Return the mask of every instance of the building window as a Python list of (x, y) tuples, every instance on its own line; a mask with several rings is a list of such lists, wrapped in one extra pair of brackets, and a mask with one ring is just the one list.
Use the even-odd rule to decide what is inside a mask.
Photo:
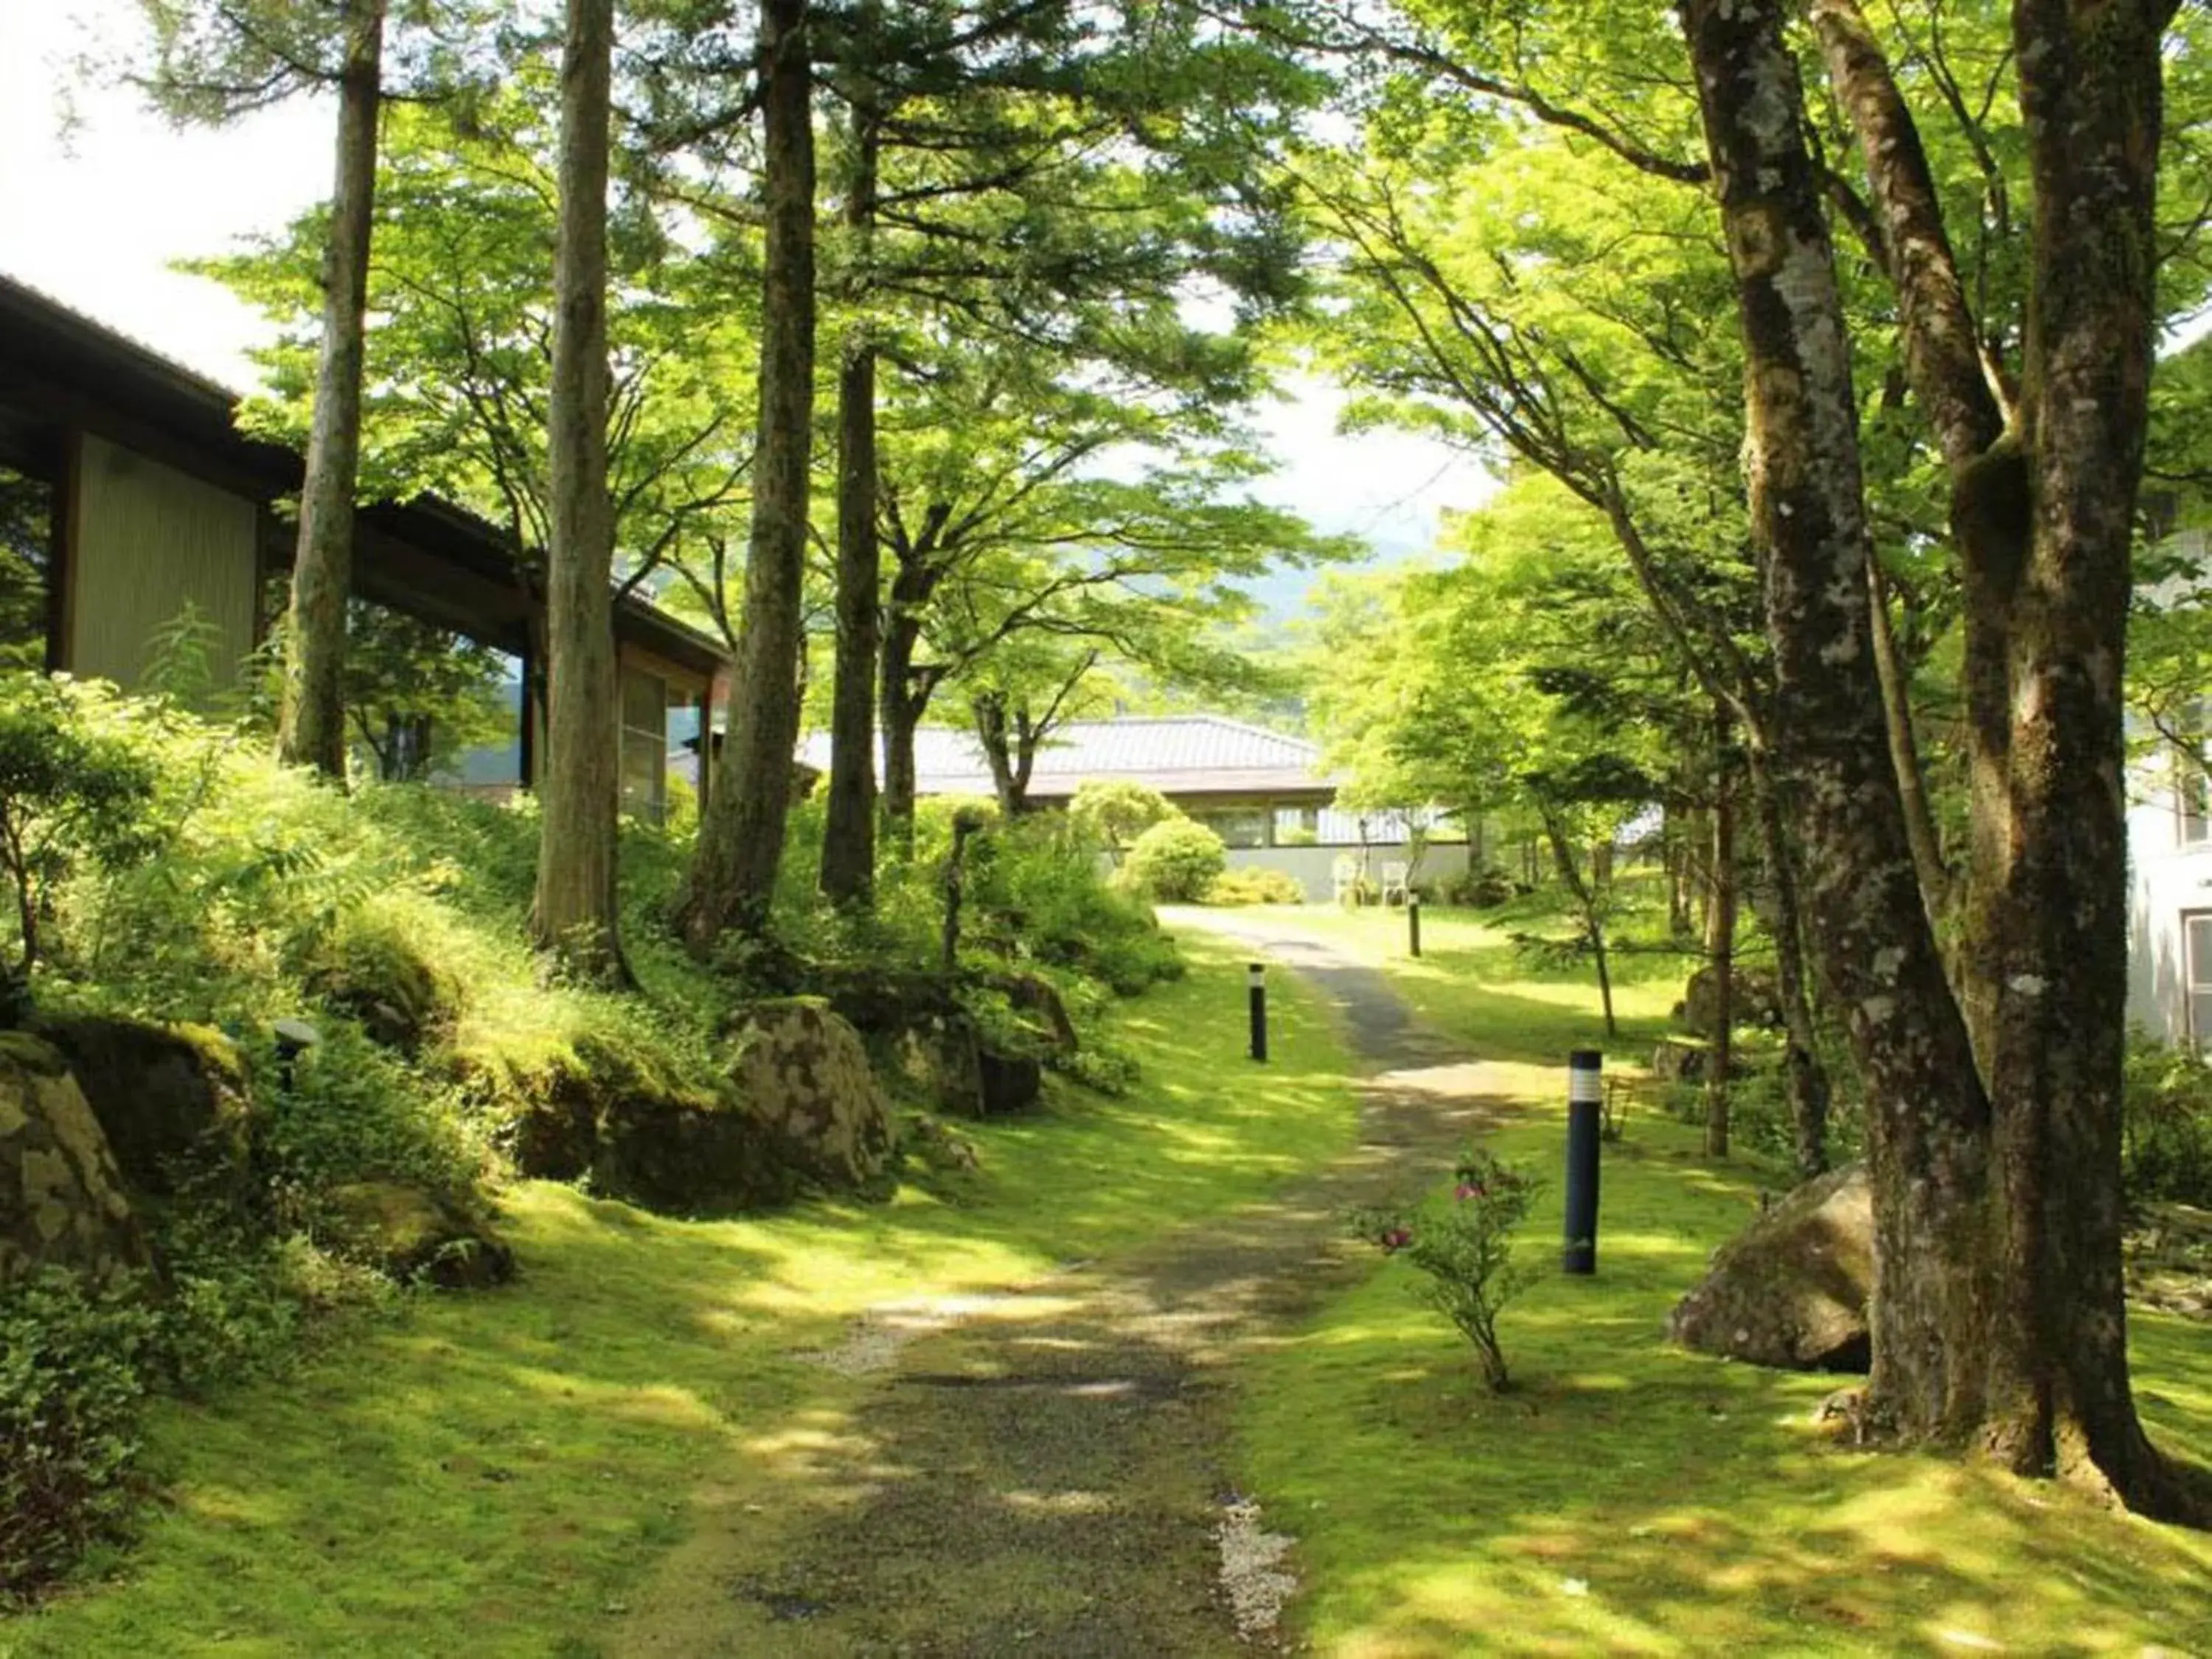
[(1256, 848), (1268, 846), (1273, 816), (1268, 809), (1256, 806), (1195, 812), (1192, 815), (1198, 823), (1214, 831), (1229, 848)]
[(2193, 848), (2212, 841), (2212, 769), (2208, 769), (2206, 737), (2207, 711), (2203, 700), (2192, 700), (2182, 711), (2179, 728), (2184, 738), (2174, 744), (2171, 758), (2173, 773), (2178, 845)]
[(2201, 1048), (2212, 1047), (2212, 911), (2184, 913), (2181, 920), (2184, 939), (2187, 1033), (2190, 1042)]
[(50, 574), (54, 538), (54, 489), (46, 480), (0, 464), (0, 669), (42, 670), (49, 666), (51, 601)]
[(659, 676), (643, 669), (624, 666), (621, 678), (621, 761), (622, 811), (654, 823), (662, 823), (665, 811), (668, 751), (666, 683)]

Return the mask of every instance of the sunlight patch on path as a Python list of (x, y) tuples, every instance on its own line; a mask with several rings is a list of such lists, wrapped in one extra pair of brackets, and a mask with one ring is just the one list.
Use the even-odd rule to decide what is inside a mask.
[(1273, 1635), (1283, 1610), (1299, 1587), (1296, 1577), (1278, 1565), (1296, 1540), (1288, 1534), (1265, 1531), (1261, 1523), (1261, 1506), (1255, 1500), (1241, 1498), (1226, 1504), (1216, 1534), (1220, 1557), (1219, 1578), (1238, 1637), (1247, 1642)]
[(903, 1299), (870, 1306), (852, 1325), (845, 1340), (832, 1348), (800, 1351), (794, 1357), (848, 1378), (872, 1375), (895, 1370), (902, 1350), (915, 1340), (973, 1318), (1006, 1310), (1017, 1303), (1032, 1314), (1047, 1308), (1036, 1297), (1017, 1292), (958, 1294)]

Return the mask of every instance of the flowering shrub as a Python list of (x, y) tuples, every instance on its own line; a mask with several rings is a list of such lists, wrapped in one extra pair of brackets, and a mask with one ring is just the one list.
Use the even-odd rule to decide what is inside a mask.
[(1512, 1235), (1533, 1203), (1537, 1185), (1528, 1176), (1471, 1146), (1455, 1161), (1451, 1195), (1416, 1205), (1370, 1207), (1353, 1212), (1352, 1231), (1389, 1255), (1401, 1255), (1427, 1276), (1420, 1298), (1450, 1320), (1473, 1346), (1486, 1382), (1495, 1391), (1509, 1387), (1508, 1369), (1497, 1333), (1499, 1311), (1534, 1277), (1532, 1268), (1512, 1261)]

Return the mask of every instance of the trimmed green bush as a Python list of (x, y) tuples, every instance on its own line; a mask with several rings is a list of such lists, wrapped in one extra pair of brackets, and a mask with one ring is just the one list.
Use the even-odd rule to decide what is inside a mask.
[(1300, 904), (1305, 901), (1304, 884), (1285, 872), (1263, 868), (1243, 867), (1226, 870), (1208, 884), (1204, 901), (1207, 905), (1230, 907), (1255, 904)]
[(1187, 818), (1175, 818), (1158, 823), (1139, 836), (1129, 850), (1123, 870), (1132, 888), (1157, 900), (1171, 902), (1195, 902), (1203, 899), (1211, 883), (1224, 871), (1226, 861), (1223, 841), (1213, 830)]

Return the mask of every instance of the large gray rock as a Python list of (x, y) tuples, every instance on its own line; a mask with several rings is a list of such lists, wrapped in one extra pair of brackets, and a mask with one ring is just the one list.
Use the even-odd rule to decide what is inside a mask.
[[(1734, 1024), (1778, 1030), (1784, 1023), (1778, 982), (1771, 973), (1737, 967), (1732, 977), (1731, 997)], [(1692, 1034), (1710, 1040), (1717, 1035), (1718, 981), (1714, 969), (1708, 967), (1698, 969), (1689, 980), (1677, 1016)]]
[(753, 1004), (736, 1023), (729, 1079), (746, 1113), (768, 1133), (779, 1158), (808, 1182), (833, 1189), (863, 1190), (878, 1188), (889, 1176), (894, 1139), (888, 1105), (857, 1030), (823, 1002), (811, 998), (790, 998)]
[(130, 1205), (106, 1137), (58, 1051), (37, 1038), (13, 1032), (0, 1034), (0, 1284), (52, 1266), (73, 1271), (96, 1283), (108, 1283), (150, 1264), (149, 1252)]
[(790, 1160), (785, 1143), (739, 1101), (700, 1096), (633, 1092), (610, 1102), (600, 1115), (589, 1170), (594, 1189), (659, 1212), (684, 1214), (724, 1214), (769, 1207), (793, 1198), (802, 1182)]
[(1804, 1370), (1864, 1371), (1870, 1363), (1868, 1308), (1875, 1270), (1870, 1191), (1863, 1165), (1853, 1165), (1800, 1185), (1717, 1253), (1705, 1279), (1676, 1306), (1668, 1321), (1671, 1337), (1692, 1349), (1771, 1367)]
[(155, 1024), (117, 1018), (70, 1016), (42, 1020), (36, 1033), (62, 1053), (105, 1133), (128, 1189), (134, 1197), (167, 1199), (189, 1182), (204, 1196), (208, 1182), (241, 1190), (249, 1176), (252, 1109), (248, 1074), (239, 1048), (220, 1032), (204, 1026)]

